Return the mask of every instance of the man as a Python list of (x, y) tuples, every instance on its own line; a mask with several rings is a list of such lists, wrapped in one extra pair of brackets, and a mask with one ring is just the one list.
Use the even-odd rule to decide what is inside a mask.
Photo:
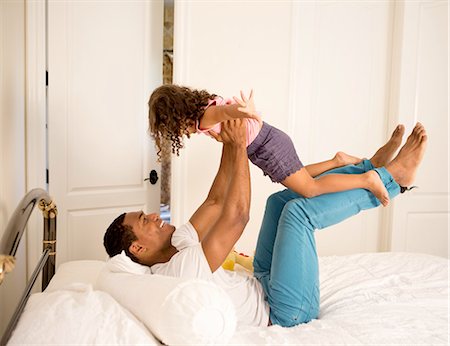
[[(273, 323), (283, 326), (292, 326), (309, 321), (319, 315), (319, 300), (318, 262), (313, 231), (337, 223), (363, 210), (378, 206), (379, 202), (369, 191), (357, 189), (306, 199), (289, 190), (278, 192), (268, 198), (254, 259), (254, 277), (244, 277), (223, 270), (220, 266), (242, 233), (248, 221), (250, 201), (250, 178), (245, 143), (245, 127), (242, 120), (226, 122), (220, 135), (224, 145), (219, 169), (207, 198), (194, 214), (188, 223), (178, 228), (164, 223), (157, 214), (145, 214), (141, 211), (122, 214), (109, 227), (104, 238), (105, 248), (111, 257), (124, 251), (134, 261), (150, 267), (152, 273), (187, 278), (199, 278), (212, 281), (224, 288), (234, 302), (239, 324), (263, 326)], [(412, 182), (425, 150), (427, 138), (425, 128), (418, 123), (395, 159), (390, 161), (401, 142), (403, 131), (396, 131), (390, 140), (369, 160), (363, 160), (360, 164), (341, 167), (325, 173), (359, 174), (375, 169), (380, 176), (391, 198), (399, 194), (401, 186), (409, 186)]]

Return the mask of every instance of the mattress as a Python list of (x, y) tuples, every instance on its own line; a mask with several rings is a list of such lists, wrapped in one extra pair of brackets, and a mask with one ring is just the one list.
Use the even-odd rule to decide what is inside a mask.
[[(323, 257), (319, 259), (321, 294), (320, 314), (318, 319), (292, 328), (283, 328), (278, 326), (262, 327), (238, 327), (230, 342), (231, 345), (312, 345), (316, 344), (335, 345), (447, 345), (449, 340), (448, 323), (448, 277), (449, 263), (448, 259), (422, 254), (400, 253), (372, 253), (346, 256)], [(61, 265), (46, 292), (32, 295), (8, 344), (142, 344), (161, 345), (139, 320), (122, 307), (104, 292), (97, 291), (92, 287), (97, 274), (103, 266), (103, 262), (93, 261), (75, 261)]]

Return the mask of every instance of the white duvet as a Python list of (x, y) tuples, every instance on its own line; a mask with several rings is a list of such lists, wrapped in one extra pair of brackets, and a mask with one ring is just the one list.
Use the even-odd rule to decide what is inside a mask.
[[(234, 345), (314, 345), (447, 345), (449, 340), (448, 323), (448, 275), (449, 263), (447, 259), (426, 255), (398, 253), (376, 253), (347, 256), (326, 257), (320, 258), (321, 305), (319, 319), (291, 328), (275, 326), (263, 328), (238, 328), (230, 343)], [(93, 290), (88, 283), (66, 285), (49, 293), (34, 294), (31, 298), (9, 344), (130, 344), (159, 344), (143, 325), (105, 293)]]
[(447, 345), (449, 340), (448, 327), (448, 276), (449, 260), (427, 255), (396, 253), (378, 253), (320, 258), (321, 305), (319, 319), (293, 328), (282, 328), (275, 325), (263, 330), (253, 329), (238, 330), (232, 340), (232, 344), (260, 344), (273, 345), (277, 344), (308, 345), (314, 344), (333, 345)]
[(39, 293), (31, 296), (16, 328), (8, 344), (13, 345), (17, 344), (24, 345), (102, 345), (107, 344), (116, 345), (120, 344), (125, 345), (161, 345), (133, 315), (123, 308), (109, 295), (100, 291), (94, 291), (91, 285), (74, 283), (66, 286), (62, 289), (47, 293)]

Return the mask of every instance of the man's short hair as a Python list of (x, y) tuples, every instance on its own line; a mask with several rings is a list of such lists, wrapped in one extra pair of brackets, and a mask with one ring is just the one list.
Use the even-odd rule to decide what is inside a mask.
[(123, 251), (135, 262), (139, 263), (138, 259), (128, 250), (131, 245), (137, 238), (133, 231), (132, 227), (123, 223), (126, 213), (123, 213), (116, 218), (110, 225), (107, 229), (104, 236), (104, 241), (103, 243), (107, 253), (111, 257), (121, 253)]

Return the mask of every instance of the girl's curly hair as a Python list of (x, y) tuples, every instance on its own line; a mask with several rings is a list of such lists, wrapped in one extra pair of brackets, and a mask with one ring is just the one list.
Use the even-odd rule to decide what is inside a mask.
[(183, 135), (190, 137), (188, 127), (196, 125), (197, 120), (199, 120), (203, 114), (209, 100), (214, 99), (217, 95), (208, 93), (206, 90), (198, 90), (171, 84), (163, 85), (154, 90), (149, 99), (149, 130), (155, 141), (156, 146), (158, 150), (158, 158), (161, 159), (161, 152), (163, 140), (169, 140), (172, 146), (171, 151), (178, 156), (180, 149), (184, 147), (183, 140)]

